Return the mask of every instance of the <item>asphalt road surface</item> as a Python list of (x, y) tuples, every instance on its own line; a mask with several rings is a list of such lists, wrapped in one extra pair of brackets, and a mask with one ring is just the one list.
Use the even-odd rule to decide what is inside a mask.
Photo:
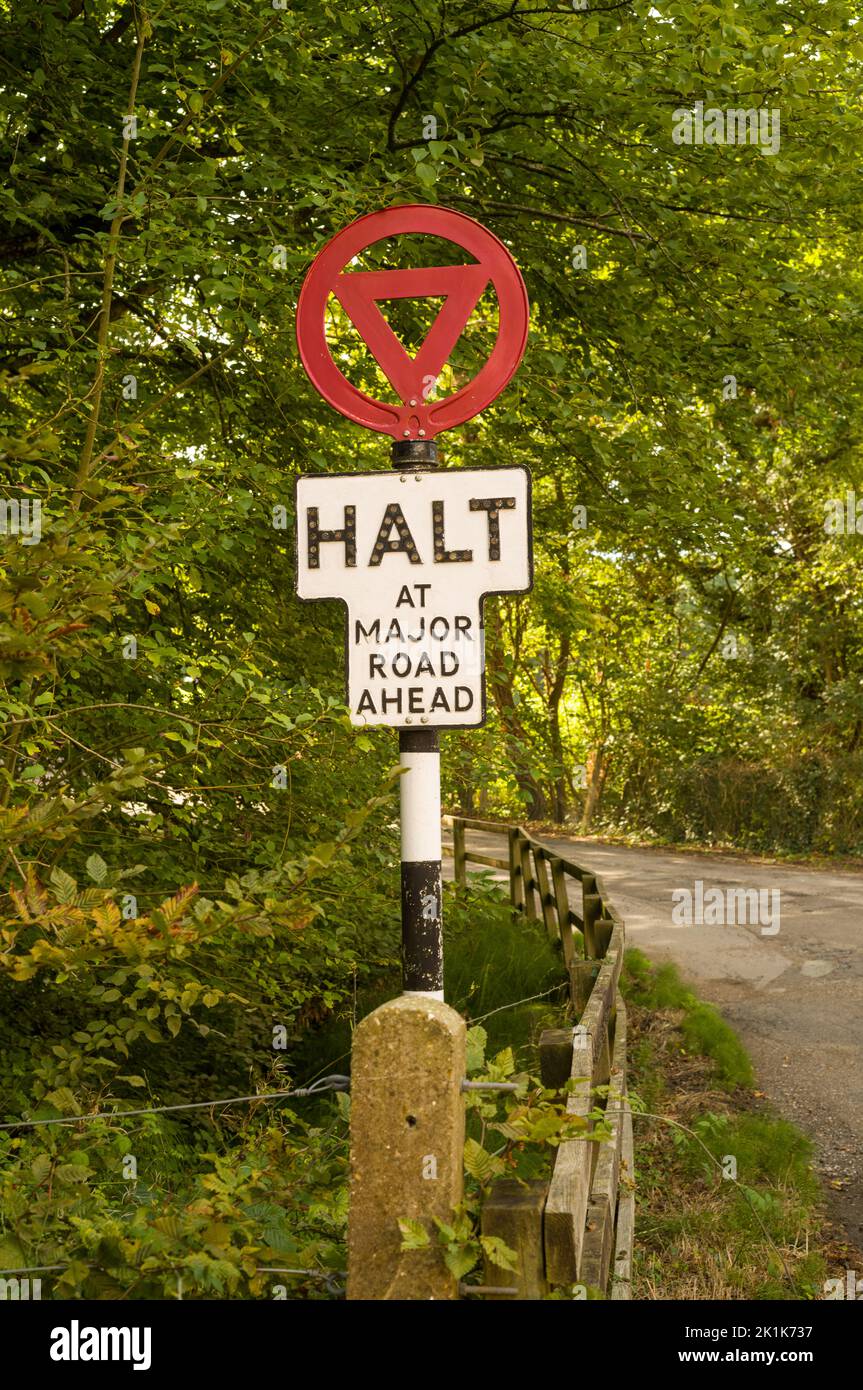
[[(781, 1113), (812, 1137), (833, 1213), (856, 1245), (863, 1246), (863, 876), (855, 872), (753, 863), (731, 857), (632, 849), (569, 837), (542, 836), (543, 843), (600, 875), (609, 897), (626, 922), (627, 945), (640, 947), (655, 961), (672, 960), (701, 996), (716, 1005), (744, 1042), (753, 1061), (759, 1085)], [(695, 880), (701, 880), (703, 893), (719, 887), (727, 904), (727, 889), (778, 890), (779, 931), (768, 913), (776, 898), (763, 897), (765, 934), (757, 920), (741, 926), (742, 908), (731, 909), (737, 920), (729, 925), (675, 925), (672, 913), (681, 918), (683, 898), (673, 893), (686, 888), (696, 898)], [(506, 857), (506, 839), (483, 832), (468, 832), (467, 848)]]

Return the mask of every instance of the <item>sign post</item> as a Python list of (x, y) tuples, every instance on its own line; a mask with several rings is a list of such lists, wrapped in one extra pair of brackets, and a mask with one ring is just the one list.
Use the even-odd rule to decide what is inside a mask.
[(403, 986), (405, 993), (430, 993), (440, 1000), (444, 999), (442, 924), (440, 749), (438, 729), (418, 730), (401, 729), (399, 733), (401, 833), (401, 895)]
[[(480, 412), (505, 387), (521, 359), (527, 338), (529, 304), (519, 271), (503, 244), (474, 220), (441, 207), (395, 207), (358, 219), (332, 238), (313, 261), (300, 294), (297, 321), (299, 351), (312, 382), (330, 404), (357, 423), (393, 437), (391, 472), (303, 475), (296, 484), (297, 593), (302, 600), (338, 599), (345, 605), (347, 693), (351, 722), (358, 727), (385, 725), (399, 729), (401, 821), (401, 889), (404, 992), (443, 999), (441, 880), (440, 729), (478, 727), (485, 719), (483, 599), (490, 594), (526, 592), (532, 585), (530, 474), (525, 467), (439, 470), (434, 436)], [(498, 333), (491, 354), (474, 379), (450, 396), (430, 402), (426, 383), (436, 380), (489, 283), (495, 287), (499, 309)], [(401, 400), (399, 405), (373, 400), (348, 381), (330, 351), (324, 323), (331, 294), (336, 297)], [(474, 258), (463, 265), (379, 271), (347, 269), (368, 246), (385, 238), (419, 233), (455, 242)], [(441, 297), (444, 303), (415, 358), (408, 355), (377, 308), (378, 300)]]

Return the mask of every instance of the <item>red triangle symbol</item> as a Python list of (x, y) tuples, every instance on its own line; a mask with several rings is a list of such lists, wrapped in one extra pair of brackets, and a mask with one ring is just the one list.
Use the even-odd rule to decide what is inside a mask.
[[(437, 378), (464, 330), (469, 318), (490, 280), (489, 272), (481, 262), (456, 266), (401, 270), (342, 273), (336, 279), (332, 290), (389, 381), (404, 403), (423, 400), (423, 387), (428, 378)], [(444, 302), (421, 347), (413, 358), (408, 354), (379, 309), (377, 301), (402, 298), (441, 298)]]

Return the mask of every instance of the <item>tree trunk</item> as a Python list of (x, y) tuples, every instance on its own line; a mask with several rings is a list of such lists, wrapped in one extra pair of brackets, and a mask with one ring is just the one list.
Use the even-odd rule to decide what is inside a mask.
[(548, 696), (550, 733), (550, 741), (553, 761), (558, 770), (552, 788), (552, 803), (554, 822), (561, 823), (566, 819), (567, 809), (567, 789), (564, 768), (564, 754), (560, 723), (560, 706), (564, 691), (572, 642), (568, 633), (561, 636), (555, 677)]
[(514, 698), (512, 674), (507, 671), (503, 658), (503, 641), (498, 606), (490, 600), (486, 603), (486, 673), (491, 691), (505, 734), (507, 751), (517, 785), (525, 801), (528, 819), (543, 819), (546, 811), (545, 797), (537, 780), (525, 765), (523, 749), (530, 745), (528, 736), (518, 716)]
[(594, 817), (599, 809), (606, 771), (606, 757), (604, 745), (600, 744), (593, 752), (589, 760), (589, 774), (587, 794), (580, 829), (581, 833), (586, 834)]

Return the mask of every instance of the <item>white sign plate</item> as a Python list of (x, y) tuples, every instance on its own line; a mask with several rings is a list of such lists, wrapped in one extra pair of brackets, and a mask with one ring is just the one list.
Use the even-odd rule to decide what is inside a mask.
[(514, 467), (302, 476), (296, 484), (297, 593), (302, 600), (340, 599), (347, 607), (347, 683), (351, 722), (357, 726), (471, 727), (482, 724), (485, 716), (483, 599), (488, 594), (528, 592), (532, 583), (530, 471)]

